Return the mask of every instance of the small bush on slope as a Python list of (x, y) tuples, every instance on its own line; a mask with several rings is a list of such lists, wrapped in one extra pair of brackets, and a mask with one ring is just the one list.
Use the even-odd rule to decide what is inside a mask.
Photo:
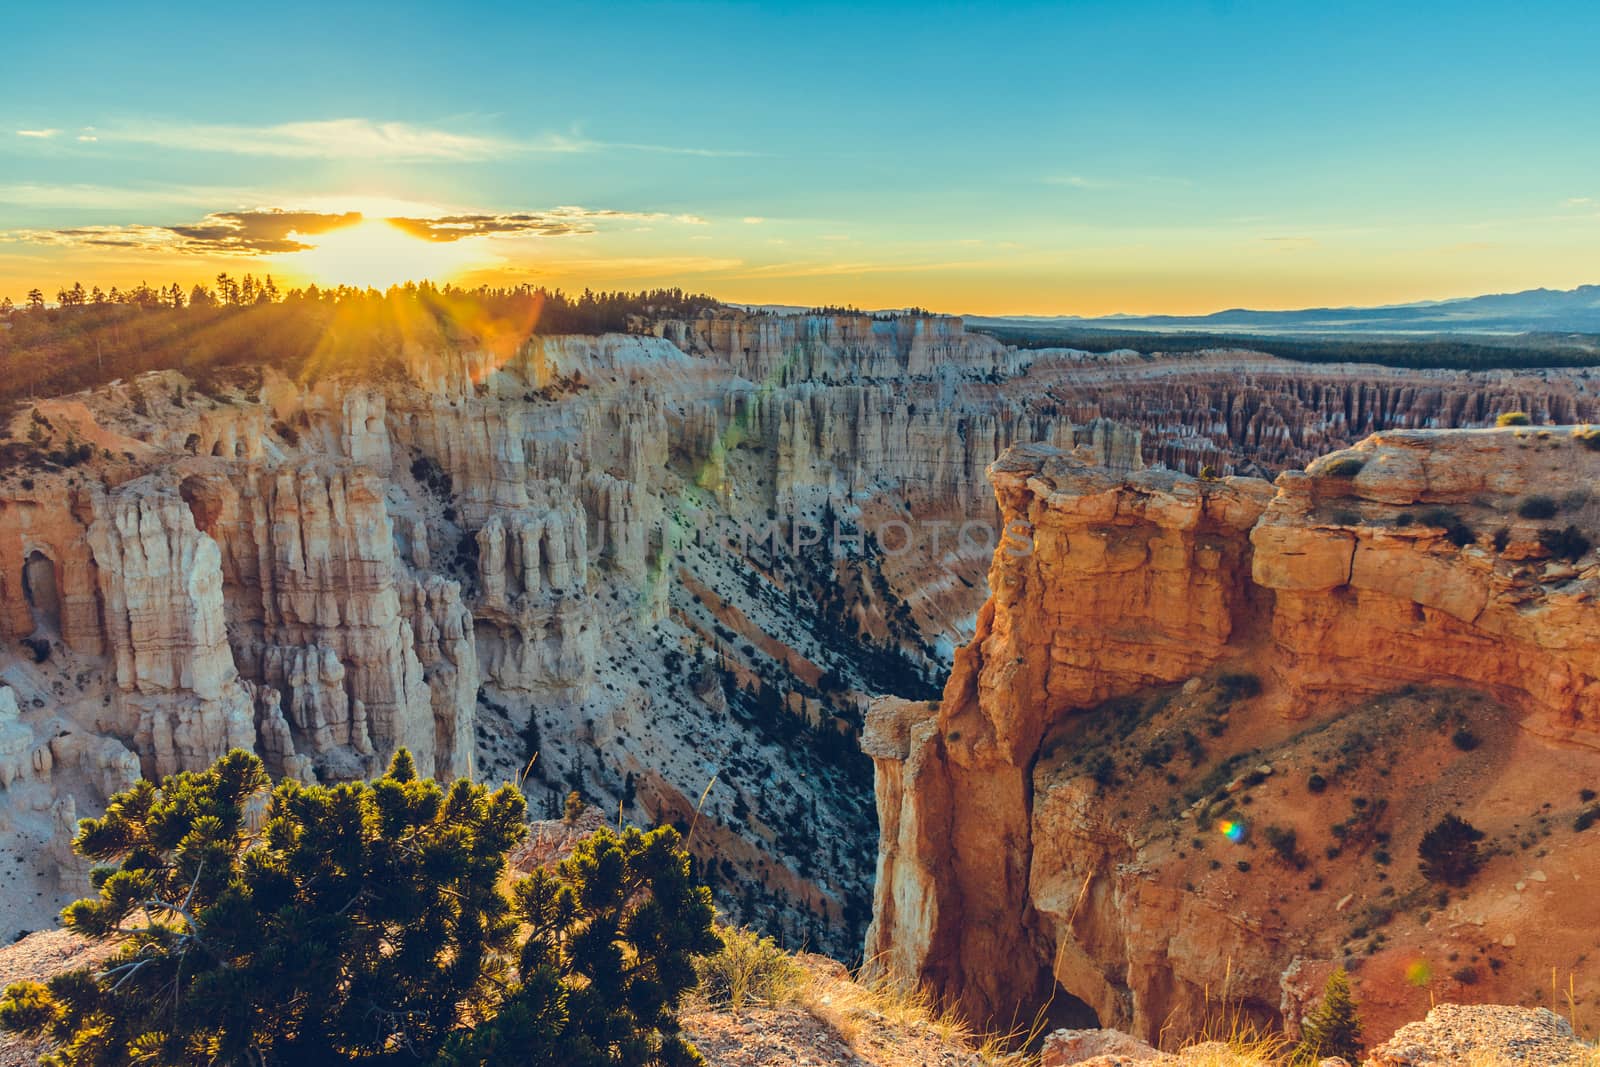
[(1351, 1062), (1359, 1061), (1363, 1048), (1362, 1027), (1352, 998), (1348, 975), (1342, 967), (1328, 977), (1322, 1002), (1304, 1023), (1302, 1040), (1297, 1053), (1306, 1062), (1315, 1062), (1320, 1058), (1341, 1057)]
[[(9, 987), (0, 1003), (0, 1028), (61, 1043), (43, 1062), (60, 1067), (202, 1062), (222, 1064), (428, 1063), (448, 1044), (447, 1064), (497, 1063), (493, 1038), (519, 1026), (522, 1064), (686, 1064), (698, 1059), (677, 1033), (672, 1008), (693, 977), (691, 954), (714, 949), (709, 894), (691, 882), (673, 830), (600, 836), (585, 843), (554, 875), (542, 872), (514, 887), (514, 903), (499, 886), (507, 854), (525, 833), (523, 798), (510, 785), (492, 792), (463, 780), (448, 788), (417, 778), (409, 754), (400, 752), (384, 779), (329, 788), (284, 782), (273, 791), (259, 832), (245, 814), (268, 785), (258, 758), (235, 750), (206, 771), (141, 783), (110, 800), (105, 818), (84, 821), (73, 847), (100, 864), (92, 877), (98, 894), (66, 909), (65, 924), (78, 934), (123, 946), (98, 974), (83, 970)], [(520, 920), (533, 928), (521, 952), (521, 984), (510, 984)], [(463, 1034), (475, 1022), (484, 1038)]]
[(700, 992), (709, 1006), (725, 1006), (736, 1013), (748, 1004), (769, 1005), (783, 1002), (795, 993), (803, 979), (803, 972), (792, 956), (783, 950), (775, 940), (744, 928), (728, 927), (719, 931), (723, 946), (719, 952), (705, 958), (697, 965)]
[(1452, 813), (1447, 815), (1423, 836), (1419, 845), (1420, 872), (1429, 880), (1455, 887), (1466, 886), (1486, 861), (1479, 845), (1486, 835), (1471, 824)]

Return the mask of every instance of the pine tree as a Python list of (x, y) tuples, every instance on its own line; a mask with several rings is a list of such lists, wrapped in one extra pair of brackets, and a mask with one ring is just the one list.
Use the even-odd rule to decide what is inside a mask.
[[(91, 878), (96, 894), (65, 909), (65, 926), (83, 937), (121, 946), (98, 966), (7, 987), (0, 1001), (0, 1029), (56, 1042), (46, 1067), (131, 1067), (135, 1064), (384, 1064), (686, 1067), (701, 1060), (677, 1032), (676, 1005), (695, 979), (693, 957), (717, 951), (709, 890), (695, 884), (675, 831), (600, 833), (582, 842), (556, 872), (541, 871), (506, 892), (501, 886), (508, 854), (526, 833), (524, 800), (516, 788), (422, 780), (404, 749), (379, 781), (324, 787), (285, 781), (272, 790), (259, 758), (234, 750), (207, 770), (141, 783), (109, 800), (105, 817), (82, 822), (74, 848), (97, 863)], [(267, 800), (260, 826), (249, 815)]]
[(555, 873), (539, 870), (515, 887), (516, 917), (531, 929), (519, 962), (519, 979), (496, 1016), (470, 1032), (460, 1033), (439, 1059), (439, 1067), (633, 1067), (703, 1067), (704, 1061), (679, 1032), (675, 1009), (682, 995), (698, 983), (693, 957), (716, 952), (722, 944), (710, 926), (713, 913), (710, 891), (693, 880), (690, 861), (675, 830), (663, 826), (646, 834), (633, 827), (618, 835), (606, 829), (580, 842)]
[(1341, 967), (1332, 973), (1327, 981), (1322, 1002), (1304, 1023), (1298, 1051), (1305, 1060), (1312, 1062), (1322, 1058), (1340, 1057), (1352, 1062), (1359, 1062), (1363, 1049), (1362, 1028), (1352, 996), (1347, 972)]

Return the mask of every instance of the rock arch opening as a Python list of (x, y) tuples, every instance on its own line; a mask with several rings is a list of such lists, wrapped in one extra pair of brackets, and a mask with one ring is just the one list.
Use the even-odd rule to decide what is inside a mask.
[(1099, 1029), (1102, 1024), (1095, 1010), (1086, 1002), (1068, 991), (1065, 987), (1053, 981), (1047, 971), (1040, 977), (1043, 988), (1050, 990), (1049, 998), (1039, 1009), (1036, 1020), (1043, 1025), (1039, 1032), (1042, 1036), (1060, 1029)]
[(24, 563), (23, 576), (24, 593), (32, 614), (36, 630), (47, 630), (53, 633), (60, 633), (61, 607), (55, 561), (37, 549), (29, 553)]

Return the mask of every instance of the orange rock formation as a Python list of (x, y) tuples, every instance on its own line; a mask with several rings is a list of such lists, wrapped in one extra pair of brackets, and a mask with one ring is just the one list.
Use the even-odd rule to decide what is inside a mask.
[[(1600, 926), (1560, 885), (1589, 884), (1600, 868), (1578, 838), (1600, 756), (1600, 567), (1580, 531), (1594, 528), (1600, 455), (1578, 430), (1527, 429), (1385, 432), (1277, 479), (1202, 481), (1159, 469), (1118, 475), (1049, 448), (1013, 448), (990, 471), (1011, 538), (996, 552), (975, 640), (960, 652), (940, 706), (881, 701), (869, 717), (865, 747), (875, 760), (882, 841), (868, 957), (927, 982), (977, 1017), (1003, 1025), (1044, 1005), (1084, 1001), (1102, 1022), (1154, 1040), (1200, 1030), (1223, 992), (1247, 1011), (1293, 1025), (1307, 996), (1339, 961), (1355, 966), (1377, 1028), (1424, 1011), (1430, 991), (1512, 1001), (1593, 946)], [(1466, 891), (1441, 891), (1417, 872), (1418, 840), (1447, 811), (1459, 811), (1487, 832), (1488, 866)]]

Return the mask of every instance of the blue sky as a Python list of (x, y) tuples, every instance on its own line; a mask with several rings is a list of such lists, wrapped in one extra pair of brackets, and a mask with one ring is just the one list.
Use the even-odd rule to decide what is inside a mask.
[(1600, 226), (1600, 5), (1212, 3), (1023, 5), (505, 4), (199, 6), (153, 15), (126, 4), (78, 4), (70, 19), (38, 7), (10, 15), (0, 89), (0, 294), (72, 279), (203, 278), (222, 268), (316, 278), (308, 256), (242, 241), (197, 243), (170, 232), (216, 215), (277, 209), (467, 219), (444, 261), (419, 253), (417, 267), (445, 267), (471, 280), (527, 279), (569, 285), (679, 284), (739, 300), (923, 304), (951, 311), (1091, 313), (1384, 302), (1593, 281)]

